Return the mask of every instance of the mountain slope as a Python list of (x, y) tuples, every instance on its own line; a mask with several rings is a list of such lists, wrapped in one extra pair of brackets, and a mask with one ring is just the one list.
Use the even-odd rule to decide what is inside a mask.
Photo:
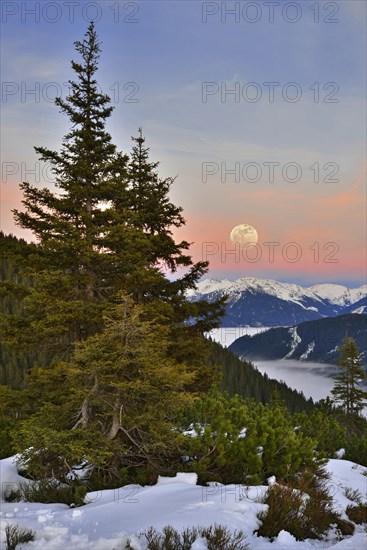
[(354, 338), (365, 360), (366, 359), (367, 341), (367, 316), (363, 314), (347, 314), (340, 316), (305, 322), (288, 328), (284, 327), (273, 328), (253, 336), (244, 336), (239, 338), (229, 346), (230, 350), (242, 359), (251, 360), (262, 360), (291, 359), (330, 363), (337, 363), (339, 355), (337, 350), (346, 334)]
[(227, 303), (226, 314), (222, 321), (222, 326), (226, 327), (235, 326), (289, 326), (303, 322), (355, 312), (362, 313), (367, 305), (367, 284), (354, 290), (340, 285), (324, 284), (317, 285), (307, 288), (295, 284), (283, 283), (265, 279), (247, 277), (233, 282), (229, 281), (205, 280), (199, 283), (196, 290), (189, 291), (188, 296), (193, 300), (205, 299), (212, 302), (226, 294), (228, 298)]

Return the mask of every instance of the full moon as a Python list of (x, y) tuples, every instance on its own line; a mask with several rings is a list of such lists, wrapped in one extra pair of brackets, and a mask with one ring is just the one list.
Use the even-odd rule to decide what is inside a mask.
[(258, 241), (258, 234), (256, 230), (253, 226), (246, 224), (241, 224), (234, 227), (231, 232), (230, 236), (230, 240), (234, 243), (247, 244), (256, 244)]

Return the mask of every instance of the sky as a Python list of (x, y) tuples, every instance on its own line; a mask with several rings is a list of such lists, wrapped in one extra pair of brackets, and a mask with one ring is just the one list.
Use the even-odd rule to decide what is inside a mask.
[[(82, 39), (90, 20), (94, 19), (102, 47), (98, 77), (102, 90), (109, 94), (115, 109), (107, 126), (117, 147), (127, 153), (131, 150), (131, 139), (141, 125), (154, 161), (160, 161), (160, 177), (177, 176), (171, 191), (171, 201), (183, 207), (186, 225), (175, 231), (175, 237), (192, 242), (191, 252), (195, 261), (210, 261), (209, 278), (261, 277), (308, 285), (325, 282), (356, 287), (366, 283), (366, 27), (366, 4), (365, 0), (319, 1), (200, 1), (150, 0), (128, 1), (2, 1), (1, 8), (1, 230), (32, 240), (32, 235), (15, 226), (11, 210), (22, 206), (19, 184), (24, 179), (40, 186), (52, 186), (47, 168), (40, 164), (33, 148), (40, 145), (59, 150), (63, 135), (69, 130), (69, 122), (52, 103), (56, 95), (66, 98), (69, 79), (73, 77), (69, 60), (78, 58), (72, 42)], [(252, 246), (234, 245), (229, 238), (232, 228), (245, 223), (257, 229), (258, 243)]]

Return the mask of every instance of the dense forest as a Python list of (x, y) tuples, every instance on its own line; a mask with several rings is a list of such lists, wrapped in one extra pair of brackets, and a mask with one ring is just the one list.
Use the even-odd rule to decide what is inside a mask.
[[(26, 257), (27, 253), (31, 251), (32, 245), (27, 244), (27, 242), (11, 235), (6, 236), (0, 231), (0, 280), (1, 284), (0, 293), (0, 315), (17, 315), (21, 314), (24, 295), (21, 290), (23, 288), (32, 287), (32, 278), (27, 275), (25, 265), (20, 259)], [(4, 342), (0, 342), (0, 383), (18, 389), (24, 386), (26, 376), (30, 371), (37, 357), (40, 362), (43, 354), (23, 350), (18, 345), (5, 346)]]

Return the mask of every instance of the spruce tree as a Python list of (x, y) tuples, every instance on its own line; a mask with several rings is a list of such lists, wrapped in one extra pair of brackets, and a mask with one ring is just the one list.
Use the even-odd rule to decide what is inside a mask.
[(21, 185), (24, 196), (23, 204), (26, 208), (25, 212), (15, 211), (15, 219), (21, 227), (32, 230), (40, 246), (42, 255), (48, 268), (68, 269), (85, 275), (85, 299), (92, 300), (96, 289), (96, 268), (102, 247), (101, 238), (105, 221), (100, 205), (108, 199), (116, 185), (123, 186), (126, 169), (127, 157), (117, 152), (105, 127), (114, 107), (109, 106), (110, 98), (98, 91), (98, 84), (95, 78), (100, 50), (93, 23), (91, 22), (83, 42), (75, 41), (75, 47), (82, 59), (81, 63), (72, 61), (72, 67), (78, 79), (69, 81), (71, 91), (66, 100), (57, 97), (55, 103), (68, 117), (72, 126), (70, 131), (64, 138), (60, 153), (44, 147), (34, 147), (41, 160), (50, 164), (55, 178), (55, 185), (61, 191), (55, 194), (46, 188), (39, 190), (25, 181)]
[[(105, 126), (113, 110), (108, 96), (100, 92), (96, 77), (100, 52), (100, 45), (92, 22), (83, 40), (74, 43), (81, 61), (71, 61), (76, 80), (70, 80), (70, 95), (64, 100), (57, 97), (56, 104), (70, 120), (71, 130), (64, 138), (60, 152), (43, 147), (35, 148), (41, 160), (50, 163), (55, 179), (56, 193), (48, 188), (40, 189), (27, 182), (22, 183), (24, 211), (15, 210), (15, 220), (23, 228), (32, 230), (38, 244), (26, 264), (35, 284), (25, 301), (21, 317), (9, 316), (2, 325), (9, 340), (21, 337), (26, 345), (42, 346), (55, 356), (64, 359), (71, 356), (76, 343), (101, 330), (103, 315), (115, 302), (121, 290), (130, 293), (138, 303), (160, 299), (175, 305), (175, 323), (184, 323), (190, 318), (191, 332), (203, 332), (217, 325), (223, 304), (210, 305), (206, 303), (189, 304), (185, 295), (186, 290), (193, 287), (208, 268), (207, 262), (194, 263), (187, 251), (190, 245), (185, 241), (176, 244), (170, 228), (183, 226), (182, 209), (172, 204), (168, 195), (173, 179), (160, 180), (157, 171), (157, 163), (150, 162), (142, 133), (136, 139), (131, 158), (116, 149)], [(172, 281), (167, 278), (166, 272), (175, 273), (181, 267), (184, 274)]]
[[(25, 302), (22, 321), (23, 338), (26, 342), (50, 348), (51, 352), (60, 356), (70, 355), (74, 342), (83, 340), (100, 327), (103, 304), (108, 298), (110, 290), (109, 268), (111, 264), (105, 252), (103, 237), (109, 222), (108, 213), (100, 205), (106, 205), (117, 187), (120, 195), (126, 186), (127, 157), (117, 151), (105, 127), (112, 110), (109, 97), (99, 91), (95, 75), (97, 70), (100, 47), (92, 22), (82, 42), (75, 42), (75, 48), (81, 58), (80, 62), (72, 61), (72, 68), (76, 76), (76, 80), (70, 80), (70, 94), (65, 100), (57, 98), (55, 103), (70, 120), (71, 130), (64, 138), (60, 152), (43, 147), (34, 147), (41, 160), (50, 164), (55, 180), (56, 192), (46, 188), (40, 189), (27, 182), (22, 183), (24, 211), (14, 210), (15, 220), (18, 225), (33, 232), (37, 245), (28, 262), (28, 269), (34, 280), (34, 287)], [(8, 321), (8, 331), (19, 329), (19, 320), (11, 317)]]
[[(176, 243), (171, 228), (178, 228), (186, 223), (182, 213), (182, 208), (175, 205), (169, 200), (169, 193), (175, 178), (160, 178), (158, 171), (159, 162), (152, 162), (149, 157), (149, 149), (145, 144), (145, 138), (140, 127), (138, 136), (132, 138), (134, 143), (128, 165), (128, 192), (121, 197), (117, 194), (111, 199), (116, 212), (125, 214), (128, 210), (129, 244), (129, 250), (135, 259), (130, 270), (126, 275), (127, 290), (133, 293), (138, 302), (158, 298), (177, 301), (184, 291), (194, 287), (199, 278), (207, 272), (208, 262), (198, 262), (194, 264), (188, 252), (190, 245), (186, 240)], [(120, 254), (122, 249), (114, 249), (115, 245), (122, 244), (114, 241), (114, 229), (106, 239), (106, 246)], [(176, 276), (174, 282), (170, 281), (164, 276), (165, 272), (177, 273), (178, 269), (186, 273), (180, 278)], [(115, 229), (119, 231), (124, 229), (117, 225)]]
[[(135, 201), (132, 206), (135, 216), (133, 222), (134, 226), (142, 229), (150, 235), (166, 234), (171, 235), (170, 226), (180, 227), (184, 223), (184, 219), (182, 215), (182, 208), (176, 206), (168, 202), (168, 193), (175, 178), (160, 179), (157, 171), (159, 164), (158, 162), (150, 162), (149, 155), (149, 149), (145, 145), (145, 139), (142, 132), (142, 128), (139, 128), (139, 132), (137, 137), (132, 137), (134, 144), (129, 162), (129, 180)], [(183, 242), (179, 248), (188, 247), (188, 243)], [(167, 260), (171, 259), (167, 256)]]
[[(79, 345), (71, 361), (58, 363), (49, 369), (35, 369), (29, 381), (29, 391), (37, 405), (33, 414), (22, 423), (14, 435), (16, 447), (28, 463), (28, 468), (32, 475), (57, 475), (64, 480), (72, 465), (87, 461), (96, 478), (98, 467), (117, 483), (121, 483), (121, 468), (132, 476), (136, 469), (148, 468), (157, 475), (163, 469), (173, 467), (171, 449), (174, 444), (173, 421), (179, 407), (193, 399), (188, 389), (195, 375), (186, 363), (178, 364), (167, 352), (169, 344), (169, 328), (162, 317), (157, 316), (155, 320), (147, 320), (145, 312), (147, 305), (136, 305), (127, 295), (121, 295), (118, 302), (105, 316), (103, 330), (89, 338)], [(39, 453), (39, 447), (45, 452)]]
[[(33, 470), (46, 475), (55, 468), (64, 476), (69, 464), (85, 460), (111, 475), (118, 475), (118, 468), (131, 467), (164, 463), (172, 441), (171, 425), (177, 406), (191, 395), (207, 389), (217, 380), (218, 368), (204, 362), (209, 347), (203, 333), (217, 326), (223, 303), (189, 302), (185, 294), (207, 270), (207, 262), (194, 263), (188, 253), (189, 245), (186, 241), (176, 243), (171, 229), (185, 224), (181, 209), (170, 202), (169, 195), (172, 179), (161, 180), (157, 172), (157, 163), (151, 162), (140, 131), (130, 158), (115, 148), (105, 125), (112, 112), (109, 97), (100, 92), (95, 78), (101, 48), (92, 22), (83, 41), (74, 43), (81, 60), (71, 62), (76, 79), (70, 81), (70, 94), (65, 100), (58, 98), (55, 103), (70, 120), (71, 130), (64, 138), (60, 152), (43, 147), (35, 148), (42, 161), (50, 163), (55, 177), (56, 191), (22, 182), (24, 211), (15, 211), (16, 222), (22, 227), (33, 231), (36, 241), (27, 251), (26, 272), (33, 282), (26, 290), (18, 311), (1, 315), (4, 340), (7, 345), (23, 343), (27, 347), (41, 350), (46, 362), (32, 367), (23, 398), (30, 408), (13, 435), (18, 451), (32, 447)], [(166, 275), (175, 272), (176, 279), (172, 281)], [(39, 448), (51, 450), (44, 457)]]
[(340, 369), (339, 373), (335, 378), (335, 384), (331, 391), (334, 403), (339, 403), (348, 417), (355, 415), (359, 415), (365, 404), (367, 397), (367, 393), (359, 387), (360, 383), (367, 379), (366, 374), (362, 366), (361, 354), (353, 338), (349, 337), (345, 337), (342, 344), (339, 349), (340, 357), (338, 362)]

